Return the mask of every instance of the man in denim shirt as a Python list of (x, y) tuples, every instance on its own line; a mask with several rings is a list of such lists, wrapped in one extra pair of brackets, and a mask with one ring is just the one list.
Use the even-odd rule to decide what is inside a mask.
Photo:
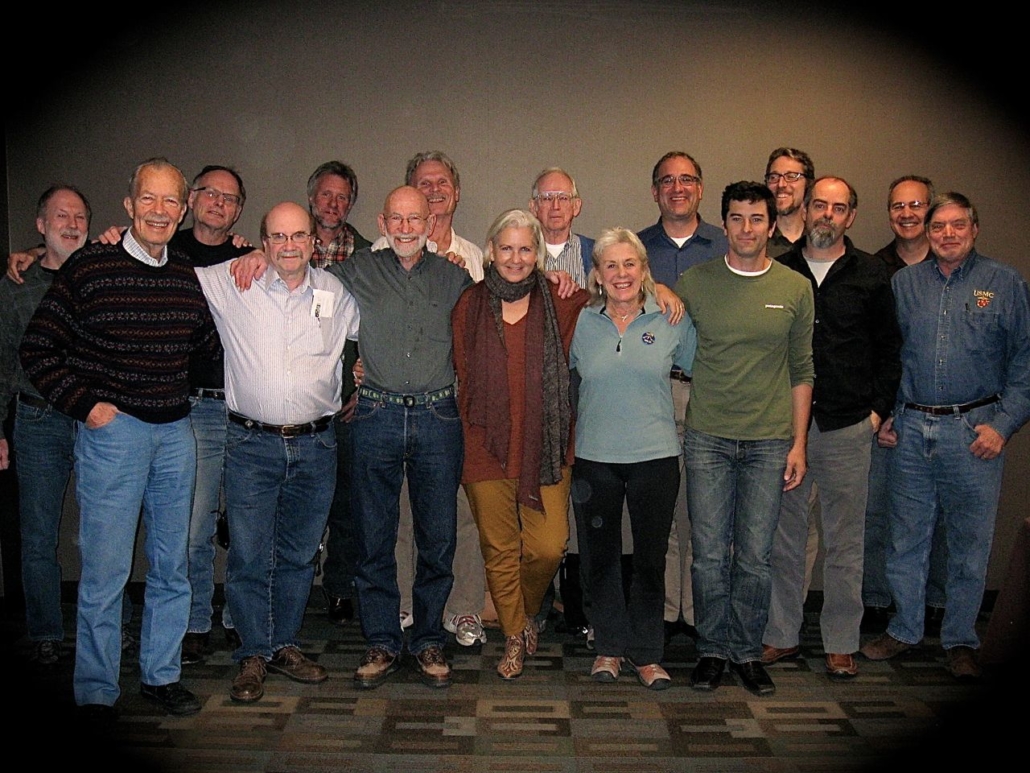
[(953, 676), (973, 680), (981, 674), (975, 653), (979, 643), (974, 627), (983, 594), (1000, 492), (1006, 442), (1030, 417), (1030, 295), (1026, 281), (1012, 268), (978, 254), (973, 246), (979, 230), (976, 208), (960, 193), (946, 193), (934, 199), (925, 221), (933, 258), (898, 272), (892, 280), (903, 337), (903, 374), (894, 415), (880, 430), (881, 441), (897, 447), (890, 468), (892, 546), (888, 555), (887, 574), (897, 610), (885, 634), (863, 647), (862, 653), (871, 660), (885, 660), (917, 645), (923, 637), (925, 588), (928, 554), (938, 507), (945, 521), (948, 549), (947, 602), (940, 636)]

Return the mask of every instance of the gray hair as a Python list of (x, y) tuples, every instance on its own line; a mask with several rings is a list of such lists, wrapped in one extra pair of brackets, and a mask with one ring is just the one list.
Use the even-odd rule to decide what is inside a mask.
[(319, 181), (322, 177), (330, 174), (341, 177), (347, 181), (351, 189), (351, 204), (355, 203), (358, 197), (358, 183), (356, 175), (352, 167), (340, 161), (333, 160), (323, 163), (312, 173), (307, 182), (307, 195), (309, 200), (313, 197)]
[(541, 271), (545, 270), (546, 249), (541, 225), (538, 219), (529, 212), (521, 209), (511, 209), (500, 214), (491, 225), (487, 232), (484, 252), (484, 264), (492, 263), (494, 259), (493, 250), (496, 240), (501, 232), (508, 228), (522, 228), (529, 229), (532, 234), (536, 251), (536, 266)]
[(560, 167), (554, 166), (543, 169), (537, 176), (534, 181), (531, 192), (531, 198), (535, 200), (539, 193), (539, 183), (544, 177), (550, 174), (561, 174), (568, 178), (571, 184), (573, 198), (580, 198), (576, 182), (572, 175)]
[(164, 157), (154, 157), (143, 162), (135, 168), (130, 178), (129, 185), (129, 190), (130, 198), (135, 199), (138, 193), (139, 178), (143, 171), (148, 168), (159, 169), (170, 169), (177, 173), (179, 180), (179, 193), (182, 204), (185, 204), (188, 198), (188, 183), (186, 178), (182, 171)]
[(929, 229), (931, 219), (938, 210), (943, 207), (949, 205), (955, 205), (966, 210), (971, 222), (973, 226), (978, 226), (978, 213), (976, 208), (966, 196), (958, 192), (950, 191), (945, 193), (935, 196), (927, 212), (924, 224), (927, 229)]
[(435, 161), (444, 165), (449, 171), (454, 181), (454, 188), (460, 188), (460, 176), (454, 163), (446, 154), (441, 151), (427, 151), (418, 153), (408, 161), (405, 176), (405, 180), (406, 184), (415, 187), (414, 176), (417, 169), (421, 164), (430, 161)]
[(641, 301), (656, 294), (656, 286), (650, 271), (649, 262), (646, 250), (640, 240), (634, 232), (622, 227), (615, 227), (604, 230), (600, 236), (595, 242), (592, 254), (593, 269), (590, 273), (588, 280), (588, 289), (591, 295), (591, 305), (603, 305), (605, 301), (603, 286), (599, 280), (599, 274), (604, 251), (619, 244), (626, 244), (631, 246), (640, 261), (643, 272), (643, 277), (641, 289)]

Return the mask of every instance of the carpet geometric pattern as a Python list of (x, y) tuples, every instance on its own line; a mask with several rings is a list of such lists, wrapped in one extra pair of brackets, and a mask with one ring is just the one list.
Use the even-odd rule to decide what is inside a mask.
[[(49, 669), (25, 663), (31, 648), (9, 621), (3, 625), (9, 662), (19, 662), (21, 698), (16, 698), (27, 737), (38, 737), (40, 723), (66, 731), (49, 737), (56, 743), (80, 743), (84, 754), (103, 753), (108, 770), (210, 771), (214, 773), (357, 771), (454, 771), (628, 773), (655, 771), (846, 771), (890, 769), (907, 761), (949, 760), (956, 729), (987, 722), (995, 733), (1008, 715), (999, 718), (994, 693), (1000, 678), (990, 672), (980, 684), (962, 685), (951, 677), (936, 639), (887, 663), (859, 660), (860, 675), (850, 683), (829, 682), (825, 674), (816, 612), (807, 612), (800, 659), (770, 666), (777, 693), (764, 699), (750, 695), (729, 670), (715, 693), (697, 693), (687, 686), (697, 655), (691, 640), (679, 634), (666, 649), (665, 663), (674, 685), (664, 692), (647, 691), (627, 672), (614, 684), (597, 684), (588, 677), (593, 655), (582, 639), (548, 630), (520, 679), (505, 683), (494, 674), (504, 637), (492, 630), (485, 645), (462, 649), (451, 640), (446, 650), (453, 667), (453, 685), (447, 690), (429, 689), (419, 681), (411, 659), (378, 690), (356, 690), (351, 677), (365, 646), (356, 623), (335, 627), (326, 620), (320, 594), (313, 594), (301, 635), (303, 651), (329, 669), (329, 681), (305, 686), (270, 672), (264, 698), (250, 705), (233, 704), (227, 692), (236, 670), (218, 625), (212, 635), (214, 650), (204, 663), (183, 667), (183, 681), (203, 702), (200, 714), (174, 719), (138, 695), (138, 666), (133, 655), (123, 660), (119, 719), (110, 738), (77, 737), (71, 696), (72, 646), (66, 642), (63, 661)], [(74, 625), (74, 605), (65, 605), (70, 627)]]

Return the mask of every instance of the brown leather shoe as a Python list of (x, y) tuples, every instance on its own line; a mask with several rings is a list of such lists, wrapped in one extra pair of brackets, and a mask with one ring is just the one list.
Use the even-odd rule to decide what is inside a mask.
[(231, 684), (230, 697), (233, 701), (246, 703), (258, 701), (263, 695), (264, 691), (263, 685), (266, 675), (266, 667), (264, 659), (259, 656), (250, 656), (242, 660), (239, 665), (239, 672)]
[(849, 654), (827, 653), (825, 659), (826, 666), (828, 677), (832, 680), (846, 680), (854, 678), (857, 674), (858, 670), (857, 664), (853, 655)]
[(955, 678), (965, 680), (975, 680), (981, 678), (982, 672), (977, 660), (976, 650), (966, 646), (957, 646), (947, 650), (947, 655), (949, 671)]
[(497, 666), (497, 673), (503, 679), (510, 680), (518, 677), (523, 673), (525, 655), (527, 654), (527, 648), (522, 634), (506, 637), (505, 650)]
[(874, 661), (880, 661), (889, 659), (910, 649), (914, 646), (900, 641), (894, 638), (887, 633), (885, 633), (860, 648), (860, 653), (868, 659)]
[(366, 651), (355, 673), (354, 680), (357, 687), (365, 689), (373, 689), (383, 683), (389, 675), (398, 670), (400, 663), (399, 655), (390, 653), (382, 647), (373, 646)]
[(295, 681), (306, 683), (319, 683), (325, 681), (328, 677), (328, 673), (324, 667), (304, 656), (297, 647), (291, 645), (282, 648), (277, 651), (267, 665), (268, 670), (282, 674)]
[(442, 649), (438, 646), (432, 645), (415, 655), (418, 664), (422, 681), (430, 687), (443, 688), (450, 686), (451, 669), (445, 658)]
[(762, 647), (761, 664), (768, 665), (784, 660), (792, 660), (797, 658), (800, 653), (800, 646), (784, 648), (778, 648), (763, 644)]

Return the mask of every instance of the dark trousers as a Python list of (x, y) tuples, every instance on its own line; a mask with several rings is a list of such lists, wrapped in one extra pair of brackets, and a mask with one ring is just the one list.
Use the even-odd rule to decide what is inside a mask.
[[(665, 555), (680, 478), (678, 456), (629, 464), (603, 463), (577, 458), (573, 470), (573, 501), (581, 550), (588, 572), (591, 603), (590, 618), (594, 628), (597, 653), (601, 655), (629, 658), (632, 662), (643, 665), (660, 662), (663, 654), (663, 627)], [(622, 547), (621, 528), (624, 501), (628, 508), (634, 545), (633, 573), (628, 602), (623, 592), (621, 560)]]

